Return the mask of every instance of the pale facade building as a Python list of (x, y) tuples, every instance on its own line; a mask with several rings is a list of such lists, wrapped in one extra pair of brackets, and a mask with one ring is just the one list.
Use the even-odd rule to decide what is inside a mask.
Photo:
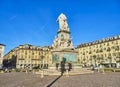
[(5, 64), (7, 68), (8, 67), (11, 66), (15, 68), (15, 67), (18, 68), (25, 68), (26, 66), (29, 67), (41, 67), (43, 66), (48, 67), (48, 63), (49, 64), (52, 62), (51, 57), (51, 47), (39, 47), (28, 44), (24, 44), (26, 45), (20, 45), (12, 50), (4, 56), (4, 66)]
[(1, 68), (3, 64), (3, 60), (4, 50), (5, 45), (4, 44), (0, 44), (0, 68)]
[(91, 65), (98, 66), (98, 64), (105, 64), (110, 66), (111, 67), (119, 67), (120, 59), (120, 34), (119, 36), (115, 36), (115, 37), (108, 38), (101, 40), (96, 41), (88, 43), (82, 44), (77, 47), (78, 51), (79, 59), (80, 64), (83, 65), (89, 66)]

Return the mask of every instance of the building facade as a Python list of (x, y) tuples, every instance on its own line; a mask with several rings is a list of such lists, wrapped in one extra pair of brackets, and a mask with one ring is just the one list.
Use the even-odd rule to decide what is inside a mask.
[(0, 68), (2, 68), (3, 62), (4, 49), (5, 45), (4, 44), (0, 44)]
[(120, 34), (119, 36), (115, 36), (115, 37), (108, 38), (101, 40), (96, 41), (88, 43), (82, 44), (77, 47), (78, 51), (79, 59), (80, 64), (83, 65), (89, 66), (91, 65), (98, 66), (100, 64), (106, 64), (110, 66), (108, 67), (119, 67), (120, 59)]
[(20, 45), (12, 50), (4, 56), (4, 66), (6, 67), (19, 68), (32, 67), (30, 68), (35, 67), (47, 67), (49, 66), (47, 65), (52, 63), (51, 56), (51, 47), (46, 47), (48, 46), (44, 47), (35, 46), (28, 44), (24, 44), (26, 45)]

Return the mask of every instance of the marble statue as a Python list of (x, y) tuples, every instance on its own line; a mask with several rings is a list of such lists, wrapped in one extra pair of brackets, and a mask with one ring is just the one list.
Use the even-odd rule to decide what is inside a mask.
[(58, 17), (57, 22), (59, 22), (59, 27), (60, 29), (64, 29), (64, 30), (68, 29), (68, 25), (66, 16), (63, 14), (62, 14)]
[[(57, 21), (59, 24), (59, 30), (57, 30), (61, 32), (58, 32), (58, 36), (54, 38), (54, 42), (53, 42), (52, 46), (55, 50), (58, 49), (66, 49), (71, 48), (69, 49), (74, 48), (73, 46), (72, 39), (70, 37), (70, 33), (68, 33), (69, 32), (69, 27), (68, 28), (67, 17), (62, 13), (61, 13), (57, 20)], [(67, 33), (66, 30), (67, 31), (68, 31)]]

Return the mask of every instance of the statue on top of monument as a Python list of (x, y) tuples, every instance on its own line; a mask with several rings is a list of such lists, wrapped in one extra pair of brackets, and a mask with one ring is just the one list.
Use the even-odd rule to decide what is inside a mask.
[[(67, 17), (62, 13), (61, 13), (58, 18), (57, 21), (59, 24), (58, 36), (54, 38), (54, 42), (53, 42), (52, 46), (54, 49), (55, 50), (65, 49), (69, 49), (74, 48), (73, 46), (72, 39), (70, 37), (70, 33), (67, 21)], [(59, 33), (59, 31), (60, 31), (60, 32)]]
[(58, 23), (59, 21), (59, 28), (64, 30), (68, 30), (67, 29), (69, 30), (67, 20), (67, 17), (62, 13), (61, 13), (57, 20)]

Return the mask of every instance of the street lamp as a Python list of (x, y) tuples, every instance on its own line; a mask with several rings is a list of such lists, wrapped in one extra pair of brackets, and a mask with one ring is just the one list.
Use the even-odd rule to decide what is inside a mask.
[(30, 70), (32, 70), (32, 59), (30, 57)]
[(94, 66), (96, 66), (96, 55), (93, 55), (94, 61)]
[(45, 77), (44, 76), (44, 70), (43, 72), (44, 66), (44, 61), (43, 57), (44, 59), (43, 53), (43, 51), (41, 57), (42, 62), (42, 66), (41, 67), (42, 71), (41, 74), (41, 78)]
[(40, 68), (43, 69), (44, 67), (44, 61), (43, 50), (40, 51), (42, 51), (40, 57)]
[(109, 68), (111, 68), (112, 60), (111, 54), (108, 55), (109, 63)]

